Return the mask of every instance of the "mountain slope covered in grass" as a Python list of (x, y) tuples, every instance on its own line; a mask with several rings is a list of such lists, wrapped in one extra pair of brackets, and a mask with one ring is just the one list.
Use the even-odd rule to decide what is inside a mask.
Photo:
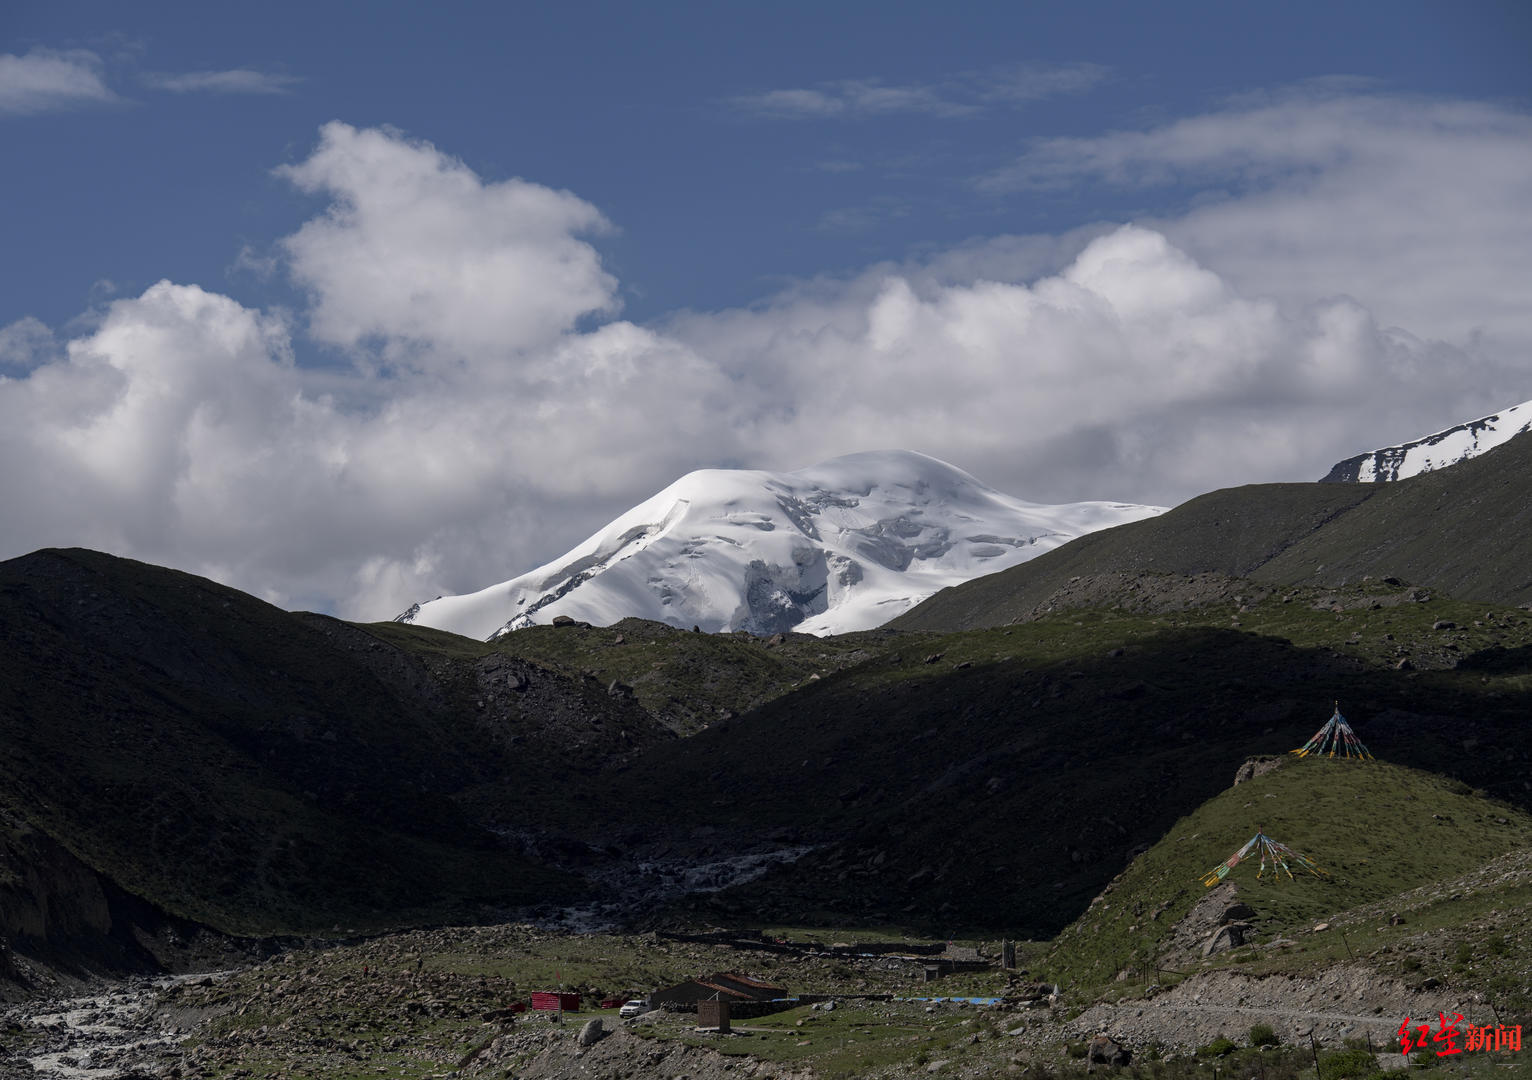
[(1532, 602), (1532, 436), (1523, 436), (1460, 464), (1390, 484), (1271, 484), (1225, 489), (1195, 498), (1156, 518), (1090, 534), (1023, 565), (946, 589), (888, 625), (895, 628), (937, 631), (1003, 625), (1040, 614), (1079, 577), (1217, 574), (1269, 585), (1340, 585), (1391, 576), (1466, 600), (1513, 606)]
[[(1211, 893), (1198, 879), (1233, 854), (1258, 830), (1312, 859), (1326, 873), (1316, 877), (1293, 865), (1292, 880), (1250, 860), (1233, 867), (1217, 888), (1252, 910), (1245, 917), (1256, 949), (1239, 958), (1245, 971), (1312, 969), (1345, 957), (1348, 944), (1308, 933), (1317, 924), (1332, 921), (1345, 912), (1385, 901), (1390, 913), (1410, 905), (1393, 899), (1424, 886), (1457, 879), (1515, 850), (1532, 847), (1532, 815), (1457, 780), (1387, 762), (1320, 758), (1289, 758), (1273, 771), (1226, 789), (1174, 823), (1155, 845), (1134, 860), (1080, 918), (1058, 937), (1043, 965), (1053, 976), (1077, 987), (1082, 995), (1112, 982), (1126, 968), (1138, 982), (1154, 982), (1156, 966), (1190, 967), (1187, 956), (1167, 959), (1179, 923)], [(1363, 953), (1419, 931), (1419, 925), (1390, 925), (1387, 912), (1351, 921), (1349, 950)], [(1279, 938), (1291, 943), (1274, 951), (1259, 947)]]

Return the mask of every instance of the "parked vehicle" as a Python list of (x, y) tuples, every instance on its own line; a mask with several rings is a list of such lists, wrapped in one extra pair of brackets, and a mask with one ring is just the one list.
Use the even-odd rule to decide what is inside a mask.
[(635, 1017), (649, 1011), (648, 1003), (641, 999), (634, 999), (626, 1002), (622, 1005), (619, 1011), (620, 1018), (626, 1019)]

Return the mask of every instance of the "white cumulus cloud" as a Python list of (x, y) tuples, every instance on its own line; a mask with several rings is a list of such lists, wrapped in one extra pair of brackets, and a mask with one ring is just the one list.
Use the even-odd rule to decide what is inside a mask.
[(1477, 334), (1532, 353), (1532, 307), (1525, 303), (1532, 275), (1532, 114), (1489, 103), (1425, 100), (1378, 93), (1337, 92), (1327, 83), (1283, 93), (1243, 99), (1215, 111), (1146, 130), (1035, 141), (1015, 162), (980, 179), (980, 187), (999, 195), (1094, 183), (1119, 188), (1181, 188), (1198, 195), (1185, 214), (1148, 221), (1247, 290), (1301, 304), (1317, 296), (1351, 295), (1385, 324), (1407, 327), (1418, 334), (1463, 342)]
[(516, 179), (485, 184), (468, 167), (430, 146), (383, 130), (359, 130), (339, 122), (324, 126), (319, 147), (306, 161), (276, 170), (302, 190), (326, 194), (333, 200), (329, 210), (283, 241), (295, 277), (312, 292), (311, 330), (319, 340), (349, 348), (382, 342), (389, 362), (430, 366), (457, 361), (487, 361), (524, 349), (549, 345), (583, 316), (614, 311), (616, 280), (602, 268), (598, 252), (579, 235), (598, 233), (610, 227), (596, 208), (572, 194)]
[[(1102, 497), (1167, 504), (1225, 484), (1317, 478), (1337, 459), (1531, 398), (1532, 355), (1511, 345), (1526, 284), (1523, 251), (1482, 234), (1521, 178), (1482, 179), (1483, 169), (1522, 160), (1516, 116), (1473, 109), (1436, 114), (1437, 146), (1461, 145), (1474, 200), (1389, 178), (1360, 159), (1428, 135), (1401, 112), (1356, 102), (1331, 112), (1346, 138), (1293, 135), (1295, 172), (1247, 140), (1249, 188), (1156, 223), (1100, 226), (1057, 237), (991, 238), (912, 263), (801, 283), (748, 309), (685, 314), (644, 327), (615, 317), (617, 288), (592, 241), (609, 225), (587, 201), (525, 180), (484, 178), (432, 146), (391, 131), (327, 124), (312, 155), (278, 173), (326, 205), (277, 247), (282, 268), (308, 293), (307, 309), (287, 318), (189, 284), (162, 283), (108, 305), (91, 329), (62, 338), (33, 318), (0, 330), (0, 551), (12, 556), (48, 544), (83, 544), (215, 576), (280, 603), (378, 619), (444, 592), (466, 592), (537, 566), (688, 470), (715, 465), (789, 469), (851, 451), (900, 446), (938, 456), (1019, 497), (1049, 502)], [(1308, 234), (1341, 214), (1330, 202), (1368, 181), (1383, 195), (1373, 221), (1333, 242)], [(1442, 258), (1400, 254), (1424, 280), (1401, 283), (1346, 253), (1353, 241), (1381, 260), (1390, 226)], [(1083, 175), (1114, 177), (1106, 143), (1047, 151)], [(1229, 145), (1238, 125), (1216, 117), (1190, 143)], [(316, 344), (339, 350), (350, 366), (298, 362)], [(1399, 294), (1433, 293), (1415, 318)], [(1258, 254), (1267, 248), (1287, 277), (1263, 272)], [(1446, 258), (1459, 249), (1477, 254), (1471, 269)], [(1175, 157), (1138, 143), (1133, 156)], [(1334, 287), (1352, 265), (1355, 288)]]
[(1425, 422), (1430, 410), (1473, 410), (1497, 377), (1503, 386), (1516, 370), (1384, 329), (1356, 302), (1336, 297), (1291, 313), (1269, 298), (1246, 295), (1152, 229), (1124, 227), (1093, 240), (1061, 272), (1029, 281), (942, 281), (916, 273), (890, 271), (843, 283), (838, 293), (797, 293), (763, 309), (679, 318), (668, 331), (725, 368), (751, 401), (781, 403), (753, 413), (747, 445), (776, 449), (773, 465), (826, 457), (872, 446), (901, 445), (953, 461), (1008, 491), (1033, 499), (1128, 498), (1169, 503), (1225, 483), (1316, 478), (1344, 448)]
[(311, 158), (281, 172), (305, 189), (329, 193), (331, 205), (283, 244), (292, 275), (311, 291), (310, 333), (353, 351), (357, 362), (348, 372), (294, 364), (294, 329), (287, 321), (194, 286), (164, 282), (110, 305), (96, 328), (59, 349), (45, 325), (28, 318), (0, 332), (9, 366), (23, 374), (0, 382), (0, 441), (7, 463), (0, 492), (10, 508), (0, 541), (13, 554), (50, 544), (83, 544), (204, 572), (274, 600), (373, 617), (392, 615), (433, 588), (464, 587), (492, 567), (577, 538), (606, 507), (665, 483), (726, 441), (733, 396), (724, 376), (674, 340), (621, 320), (575, 332), (579, 316), (612, 308), (615, 284), (578, 233), (605, 226), (598, 212), (571, 195), (521, 181), (487, 183), (436, 150), (392, 133), (330, 125)]

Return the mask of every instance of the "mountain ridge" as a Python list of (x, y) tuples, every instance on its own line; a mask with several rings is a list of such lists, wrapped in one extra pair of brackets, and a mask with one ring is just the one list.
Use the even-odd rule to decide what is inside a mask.
[(1362, 453), (1337, 463), (1321, 481), (1331, 483), (1357, 482), (1362, 483), (1392, 482), (1450, 466), (1487, 452), (1532, 428), (1532, 400), (1410, 441)]
[(944, 590), (888, 624), (891, 628), (940, 632), (1000, 625), (1037, 616), (1048, 608), (1052, 597), (1067, 592), (1071, 579), (1108, 575), (1216, 574), (1271, 585), (1337, 586), (1372, 577), (1392, 576), (1466, 600), (1518, 606), (1532, 602), (1532, 435), (1522, 435), (1458, 464), (1387, 484), (1292, 483), (1227, 488), (1199, 496), (1157, 517), (1093, 533), (1027, 563)]

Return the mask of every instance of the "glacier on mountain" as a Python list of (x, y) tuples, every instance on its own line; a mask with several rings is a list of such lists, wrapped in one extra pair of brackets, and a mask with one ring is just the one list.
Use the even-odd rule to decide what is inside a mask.
[(565, 555), (513, 579), (470, 594), (443, 597), (413, 606), (398, 619), (483, 639), (564, 616), (602, 626), (632, 616), (711, 631), (841, 633), (877, 627), (942, 588), (1018, 564), (1085, 533), (1158, 514), (1164, 508), (1109, 501), (1040, 506), (1001, 494), (949, 464), (908, 450), (856, 453), (792, 472), (709, 469), (692, 472), (618, 518)]
[(1532, 400), (1498, 412), (1409, 442), (1364, 453), (1337, 463), (1321, 482), (1383, 482), (1399, 480), (1452, 465), (1485, 452), (1532, 428)]

